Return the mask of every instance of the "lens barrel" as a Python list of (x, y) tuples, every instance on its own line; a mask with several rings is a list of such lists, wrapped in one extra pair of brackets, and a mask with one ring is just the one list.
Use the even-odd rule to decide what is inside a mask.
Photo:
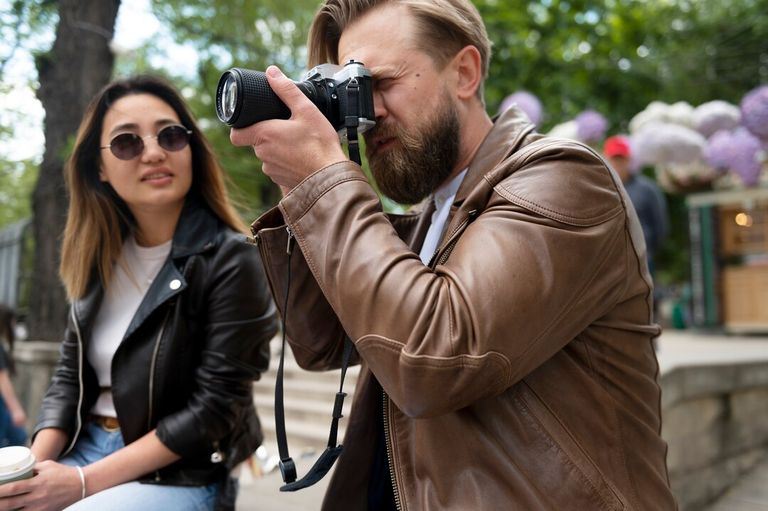
[(286, 106), (272, 90), (268, 83), (267, 78), (264, 72), (238, 68), (233, 68), (223, 74), (219, 81), (216, 97), (216, 110), (218, 118), (227, 125), (236, 128), (242, 128), (264, 120), (273, 119), (289, 119), (290, 111)]

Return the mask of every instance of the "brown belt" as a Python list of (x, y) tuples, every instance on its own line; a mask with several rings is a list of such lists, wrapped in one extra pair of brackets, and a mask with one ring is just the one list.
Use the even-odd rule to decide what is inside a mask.
[(88, 420), (97, 424), (105, 430), (109, 432), (113, 432), (119, 430), (120, 428), (119, 422), (117, 418), (97, 415), (91, 414)]

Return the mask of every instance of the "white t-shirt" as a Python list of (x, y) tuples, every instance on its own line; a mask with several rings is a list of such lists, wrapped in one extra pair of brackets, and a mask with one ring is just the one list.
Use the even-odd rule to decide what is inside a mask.
[(97, 415), (116, 417), (111, 390), (111, 366), (113, 357), (150, 285), (170, 253), (172, 240), (153, 247), (142, 247), (137, 244), (135, 238), (131, 235), (125, 239), (118, 261), (115, 265), (111, 281), (94, 322), (91, 341), (88, 345), (87, 354), (88, 360), (95, 370), (101, 389), (100, 396), (90, 412)]
[(424, 264), (428, 265), (437, 248), (446, 226), (446, 222), (450, 212), (450, 208), (454, 201), (457, 192), (466, 174), (467, 168), (453, 179), (436, 190), (433, 194), (432, 200), (435, 202), (435, 210), (432, 215), (431, 223), (420, 252), (420, 258)]

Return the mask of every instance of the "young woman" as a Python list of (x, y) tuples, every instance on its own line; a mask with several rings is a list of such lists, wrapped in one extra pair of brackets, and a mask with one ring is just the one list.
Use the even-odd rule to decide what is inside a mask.
[(31, 448), (38, 461), (35, 478), (0, 486), (0, 509), (51, 510), (152, 510), (221, 509), (235, 504), (229, 471), (253, 452), (262, 438), (252, 399), (251, 383), (268, 367), (268, 342), (277, 330), (274, 309), (257, 252), (239, 232), (246, 230), (228, 201), (222, 170), (179, 93), (162, 79), (146, 76), (111, 83), (100, 92), (87, 110), (66, 169), (70, 203), (62, 250), (61, 272), (72, 306), (59, 363), (42, 405)]

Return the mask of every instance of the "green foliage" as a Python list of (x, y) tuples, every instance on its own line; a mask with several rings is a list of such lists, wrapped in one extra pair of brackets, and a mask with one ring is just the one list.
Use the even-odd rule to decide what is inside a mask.
[(31, 161), (10, 161), (3, 158), (0, 162), (0, 205), (0, 229), (8, 225), (31, 216), (31, 198), (34, 185), (37, 179), (38, 171), (37, 165)]
[(154, 0), (153, 7), (155, 14), (171, 28), (177, 41), (188, 41), (197, 51), (199, 59), (198, 74), (193, 94), (188, 99), (193, 109), (199, 117), (225, 168), (236, 186), (232, 191), (246, 220), (252, 220), (261, 212), (276, 203), (280, 196), (278, 188), (260, 172), (260, 164), (250, 149), (233, 147), (229, 141), (229, 129), (218, 121), (215, 114), (215, 92), (221, 73), (232, 67), (241, 67), (262, 70), (271, 64), (278, 64), (287, 75), (298, 78), (303, 70), (306, 58), (305, 41), (309, 26), (317, 4), (316, 0), (264, 0), (256, 3), (248, 0), (224, 1), (196, 0)]
[(651, 0), (544, 0), (521, 3), (514, 9), (502, 0), (474, 0), (484, 18), (495, 48), (486, 95), (489, 111), (494, 112), (504, 97), (517, 90), (529, 90), (543, 101), (546, 116), (542, 127), (544, 131), (588, 108), (596, 109), (609, 119), (613, 132), (625, 130), (629, 120), (654, 100), (673, 102), (683, 100), (695, 105), (714, 99), (738, 102), (742, 95), (759, 83), (768, 81), (768, 0), (710, 0), (706, 2)]

